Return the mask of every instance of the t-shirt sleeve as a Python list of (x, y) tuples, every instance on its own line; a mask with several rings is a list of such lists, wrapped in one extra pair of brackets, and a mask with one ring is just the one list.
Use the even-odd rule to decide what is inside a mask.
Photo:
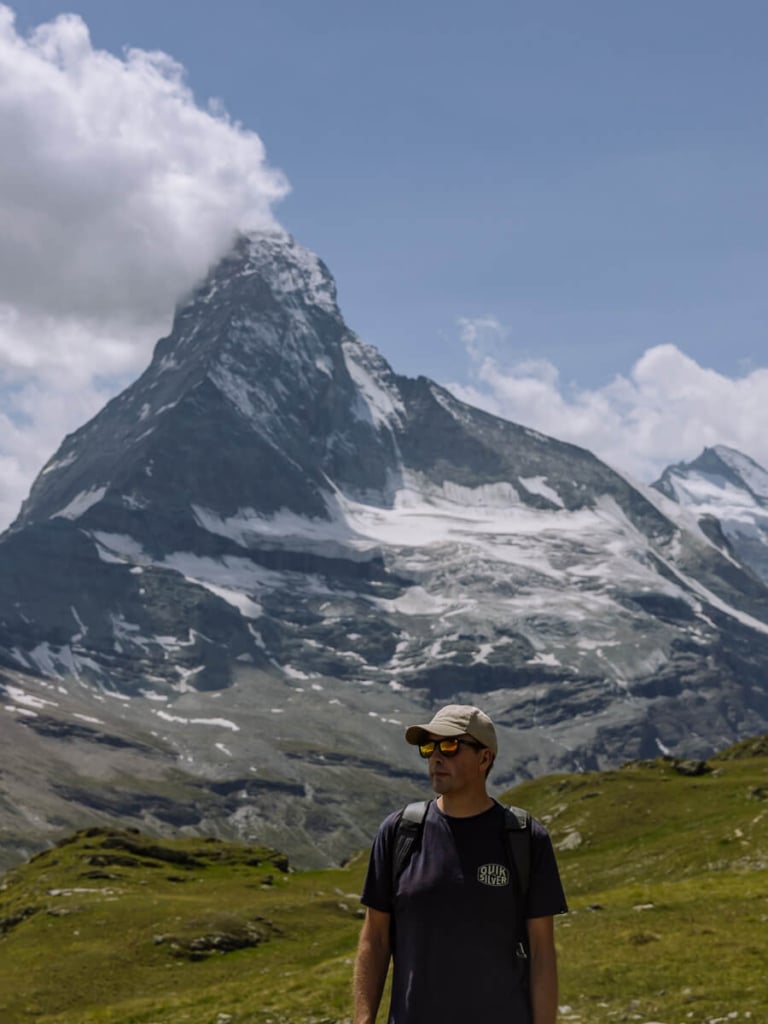
[(392, 853), (399, 812), (395, 812), (384, 820), (378, 830), (371, 849), (368, 867), (361, 898), (362, 904), (373, 909), (388, 913), (392, 912), (393, 897), (392, 886)]
[(559, 915), (567, 912), (568, 908), (550, 836), (544, 826), (533, 818), (531, 824), (531, 856), (530, 881), (526, 907), (526, 917), (530, 918)]

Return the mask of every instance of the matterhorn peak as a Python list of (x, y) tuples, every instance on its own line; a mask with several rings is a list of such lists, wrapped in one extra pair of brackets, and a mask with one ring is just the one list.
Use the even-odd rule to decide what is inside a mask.
[(389, 424), (402, 406), (395, 375), (380, 356), (357, 339), (340, 318), (333, 278), (322, 260), (283, 231), (261, 231), (238, 235), (229, 253), (210, 271), (204, 282), (177, 309), (171, 333), (157, 343), (151, 364), (138, 380), (65, 441), (37, 479), (14, 527), (57, 517), (95, 524), (114, 519), (115, 504), (132, 518), (131, 535), (135, 537), (139, 518), (153, 534), (170, 509), (177, 523), (196, 514), (198, 506), (229, 516), (243, 507), (269, 514), (283, 507), (297, 514), (328, 517), (328, 495), (338, 487), (351, 492), (382, 493), (394, 468), (395, 450)]
[(235, 286), (256, 282), (262, 290), (266, 289), (275, 303), (282, 305), (284, 309), (295, 308), (320, 310), (335, 317), (339, 317), (335, 282), (328, 268), (316, 254), (300, 244), (288, 233), (279, 229), (259, 229), (237, 235), (229, 252), (210, 271), (207, 277), (195, 290), (192, 300), (196, 307), (214, 300), (221, 292)]

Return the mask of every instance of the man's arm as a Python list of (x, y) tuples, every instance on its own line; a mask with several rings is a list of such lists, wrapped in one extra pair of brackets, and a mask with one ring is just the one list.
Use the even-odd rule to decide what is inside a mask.
[(558, 984), (556, 955), (554, 939), (554, 917), (529, 918), (527, 922), (530, 954), (529, 974), (532, 1015), (532, 1024), (555, 1024), (558, 1006)]
[(374, 1024), (380, 1003), (388, 969), (391, 952), (390, 939), (390, 914), (368, 907), (360, 935), (354, 971), (354, 1024)]

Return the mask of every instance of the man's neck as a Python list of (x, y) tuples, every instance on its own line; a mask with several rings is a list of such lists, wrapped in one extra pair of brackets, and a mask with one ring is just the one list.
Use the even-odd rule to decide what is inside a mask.
[(478, 792), (454, 794), (442, 794), (436, 801), (438, 808), (441, 812), (450, 817), (470, 817), (480, 814), (492, 807), (494, 802), (492, 798), (484, 790)]

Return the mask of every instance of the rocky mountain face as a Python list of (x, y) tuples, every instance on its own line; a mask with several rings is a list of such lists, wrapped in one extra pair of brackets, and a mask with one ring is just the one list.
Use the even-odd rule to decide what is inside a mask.
[(324, 263), (283, 234), (244, 236), (178, 312), (145, 373), (64, 443), (41, 472), (12, 527), (0, 538), (0, 847), (7, 863), (73, 827), (118, 821), (161, 832), (207, 832), (277, 845), (303, 865), (339, 860), (365, 844), (384, 812), (425, 791), (423, 765), (402, 740), (402, 727), (449, 700), (482, 703), (500, 725), (502, 748), (493, 776), (500, 787), (547, 770), (604, 767), (662, 751), (695, 756), (768, 728), (768, 588), (712, 524), (657, 490), (637, 486), (586, 451), (470, 408), (430, 380), (400, 377), (345, 325)]
[(748, 456), (724, 445), (705, 449), (698, 458), (689, 463), (679, 463), (666, 469), (654, 487), (691, 511), (715, 541), (719, 532), (733, 555), (768, 584), (768, 472)]

